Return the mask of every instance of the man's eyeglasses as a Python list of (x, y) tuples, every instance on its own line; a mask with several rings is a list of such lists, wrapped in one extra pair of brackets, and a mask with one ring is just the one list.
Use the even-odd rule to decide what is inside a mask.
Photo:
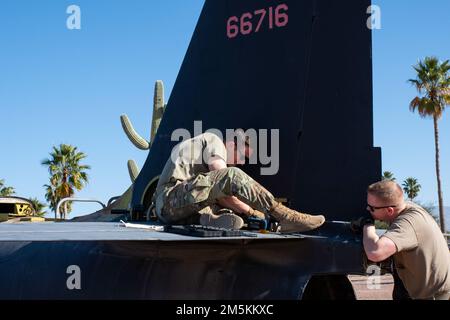
[(380, 207), (370, 206), (372, 205), (367, 204), (367, 209), (368, 207), (370, 211), (373, 212), (377, 210), (385, 209), (390, 208), (394, 208), (398, 207), (395, 205)]

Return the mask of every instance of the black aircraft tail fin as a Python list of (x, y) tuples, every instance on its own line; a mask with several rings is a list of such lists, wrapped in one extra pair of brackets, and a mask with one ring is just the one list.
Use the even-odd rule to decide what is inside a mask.
[[(249, 174), (280, 198), (286, 198), (293, 208), (308, 212), (325, 214), (328, 220), (349, 220), (365, 212), (365, 192), (368, 185), (381, 178), (381, 150), (373, 147), (371, 31), (367, 26), (369, 0), (332, 1), (328, 0), (206, 0), (203, 10), (171, 95), (164, 117), (146, 163), (135, 184), (132, 205), (147, 204), (150, 198), (148, 190), (153, 190), (149, 183), (160, 174), (172, 148), (178, 142), (171, 141), (171, 134), (178, 128), (185, 128), (194, 135), (194, 121), (202, 121), (203, 131), (212, 128), (220, 129), (251, 128), (258, 130), (279, 130), (279, 159), (272, 158), (269, 164), (251, 165), (244, 168)], [(260, 168), (271, 167), (277, 174), (263, 175)]]

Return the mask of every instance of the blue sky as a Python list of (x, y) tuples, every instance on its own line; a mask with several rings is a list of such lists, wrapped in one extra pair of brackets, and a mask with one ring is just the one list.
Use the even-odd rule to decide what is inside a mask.
[[(146, 159), (146, 152), (137, 150), (128, 140), (122, 130), (119, 119), (121, 113), (128, 113), (138, 132), (145, 136), (149, 136), (154, 80), (164, 80), (168, 98), (202, 7), (204, 0), (132, 0), (128, 1), (86, 0), (42, 0), (38, 1), (0, 0), (0, 97), (2, 152), (0, 159), (0, 176), (22, 196), (44, 198), (43, 184), (47, 183), (48, 173), (40, 164), (54, 145), (65, 143), (76, 145), (89, 156), (86, 162), (92, 166), (90, 177), (91, 183), (77, 196), (98, 198), (106, 202), (111, 196), (120, 195), (130, 184), (126, 165), (127, 159), (135, 159), (141, 167)], [(418, 178), (423, 187), (420, 201), (437, 203), (432, 122), (409, 112), (408, 105), (416, 93), (406, 80), (414, 76), (411, 66), (424, 56), (435, 55), (443, 59), (450, 59), (450, 2), (446, 0), (432, 0), (428, 2), (415, 0), (379, 0), (373, 2), (382, 8), (382, 30), (374, 30), (374, 88), (375, 144), (383, 148), (383, 165), (385, 170), (393, 171), (400, 181), (410, 176)], [(448, 111), (440, 123), (441, 135), (441, 164), (445, 202), (450, 205), (450, 114)], [(80, 5), (82, 12), (82, 30), (71, 30), (66, 29), (66, 8), (72, 4)], [(75, 214), (96, 209), (94, 205), (76, 204)]]
[[(432, 202), (437, 204), (437, 187), (434, 160), (434, 138), (433, 121), (421, 119), (418, 115), (410, 112), (408, 108), (409, 103), (417, 92), (406, 80), (414, 77), (414, 73), (411, 67), (418, 59), (430, 55), (434, 55), (443, 59), (450, 59), (450, 20), (447, 15), (450, 10), (450, 1), (444, 0), (432, 0), (427, 2), (416, 0), (409, 1), (403, 0), (379, 0), (373, 2), (382, 8), (382, 30), (374, 30), (373, 51), (374, 85), (375, 145), (383, 147), (383, 169), (394, 172), (398, 180), (402, 181), (409, 176), (416, 177), (423, 188), (419, 200), (423, 202)], [(441, 171), (445, 204), (450, 205), (450, 107), (440, 122), (441, 164)]]

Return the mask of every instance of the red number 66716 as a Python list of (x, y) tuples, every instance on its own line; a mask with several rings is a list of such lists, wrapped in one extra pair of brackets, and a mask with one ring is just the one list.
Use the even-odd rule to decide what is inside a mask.
[[(268, 9), (264, 9), (256, 10), (253, 14), (249, 12), (243, 14), (239, 17), (235, 16), (230, 17), (227, 22), (227, 36), (229, 39), (236, 38), (240, 34), (245, 36), (250, 34), (259, 32), (265, 20), (266, 16), (268, 16), (268, 25), (269, 29), (273, 29), (274, 27), (281, 28), (286, 26), (289, 21), (289, 17), (287, 12), (289, 8), (286, 4), (279, 4), (276, 8), (270, 7)], [(256, 27), (253, 26), (256, 24)], [(257, 18), (259, 15), (259, 19)]]

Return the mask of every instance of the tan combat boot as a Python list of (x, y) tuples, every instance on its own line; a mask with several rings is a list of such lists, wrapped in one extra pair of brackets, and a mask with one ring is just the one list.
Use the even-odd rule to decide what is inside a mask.
[(301, 213), (297, 211), (290, 209), (280, 203), (276, 203), (268, 213), (280, 223), (281, 231), (283, 233), (305, 232), (308, 231), (313, 230), (321, 226), (325, 221), (325, 217), (321, 215), (315, 216), (310, 215)]

